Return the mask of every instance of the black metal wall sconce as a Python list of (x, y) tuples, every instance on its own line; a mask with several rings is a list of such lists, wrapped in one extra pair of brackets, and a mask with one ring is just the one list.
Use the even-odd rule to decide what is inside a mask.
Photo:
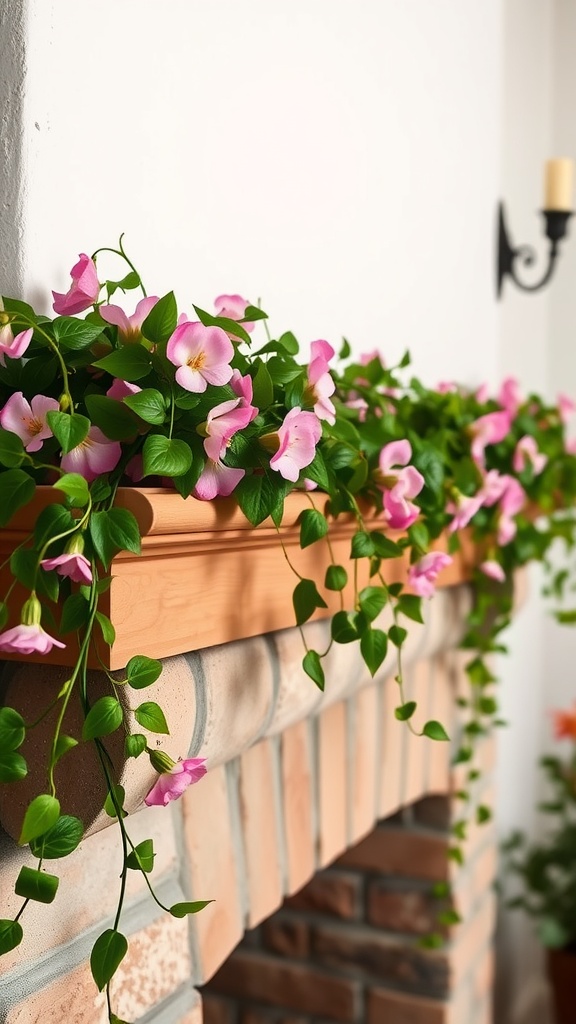
[(548, 160), (545, 166), (545, 199), (542, 213), (545, 223), (545, 233), (550, 242), (547, 267), (542, 277), (534, 283), (525, 283), (518, 277), (516, 269), (517, 262), (531, 267), (536, 261), (536, 252), (532, 245), (522, 245), (515, 247), (511, 244), (507, 229), (503, 202), (499, 202), (498, 213), (497, 286), (497, 296), (501, 297), (504, 281), (508, 276), (513, 280), (517, 287), (526, 292), (536, 292), (545, 286), (552, 277), (559, 252), (559, 242), (567, 234), (568, 224), (573, 212), (571, 208), (573, 163), (570, 159)]

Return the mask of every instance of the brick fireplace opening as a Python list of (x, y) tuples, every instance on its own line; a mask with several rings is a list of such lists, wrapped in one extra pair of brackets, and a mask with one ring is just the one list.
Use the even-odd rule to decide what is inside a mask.
[[(470, 838), (465, 866), (454, 868), (450, 856), (452, 802), (448, 796), (429, 796), (385, 819), (363, 840), (319, 873), (296, 894), (286, 899), (279, 910), (250, 931), (202, 991), (204, 1024), (445, 1024), (488, 1024), (492, 1019), (491, 997), (493, 974), (492, 936), (495, 916), (495, 896), (491, 890), (496, 868), (496, 853), (492, 828), (479, 828)], [(450, 877), (462, 921), (458, 927), (439, 926), (439, 916), (451, 906), (440, 890)], [(445, 942), (441, 948), (425, 948), (426, 937), (441, 930)]]

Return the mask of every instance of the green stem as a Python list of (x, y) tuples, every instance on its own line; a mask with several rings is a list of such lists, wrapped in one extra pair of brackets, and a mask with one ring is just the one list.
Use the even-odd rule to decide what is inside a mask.
[(118, 249), (107, 247), (102, 247), (98, 249), (93, 253), (91, 258), (94, 261), (99, 253), (104, 252), (110, 252), (123, 258), (132, 271), (138, 276), (140, 283), (140, 287), (144, 297), (147, 297), (147, 293), (143, 284), (142, 280), (138, 271), (123, 249), (122, 242), (124, 235), (123, 233), (120, 237)]

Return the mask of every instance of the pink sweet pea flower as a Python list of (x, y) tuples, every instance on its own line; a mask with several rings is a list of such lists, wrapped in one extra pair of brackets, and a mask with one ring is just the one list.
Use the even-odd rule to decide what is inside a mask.
[(440, 571), (452, 563), (453, 559), (450, 555), (439, 552), (430, 552), (422, 557), (419, 561), (410, 566), (408, 574), (408, 584), (418, 596), (430, 598), (434, 594), (437, 577)]
[(256, 409), (248, 405), (242, 405), (242, 399), (239, 398), (221, 403), (209, 411), (204, 428), (206, 435), (204, 442), (204, 448), (210, 460), (216, 462), (223, 457), (232, 438), (237, 431), (246, 427), (257, 413)]
[(229, 364), (234, 354), (234, 348), (227, 334), (220, 327), (207, 327), (199, 322), (186, 322), (176, 327), (167, 344), (167, 357), (177, 368), (175, 378), (181, 387), (191, 392), (200, 393), (205, 392), (207, 384), (223, 385), (230, 381), (233, 371)]
[(484, 503), (483, 493), (479, 492), (471, 497), (459, 493), (456, 501), (449, 502), (447, 506), (447, 512), (454, 516), (448, 527), (448, 531), (451, 533), (457, 530), (465, 528)]
[(8, 400), (0, 413), (0, 425), (4, 429), (15, 433), (22, 441), (27, 452), (35, 452), (41, 449), (44, 439), (54, 436), (46, 420), (46, 414), (50, 411), (59, 411), (59, 404), (57, 400), (43, 395), (37, 395), (33, 397), (30, 404), (24, 397), (22, 392), (15, 392)]
[(168, 772), (162, 772), (145, 798), (145, 804), (149, 806), (157, 805), (165, 806), (171, 801), (180, 797), (189, 786), (199, 781), (206, 773), (205, 758), (191, 758), (176, 763)]
[[(230, 382), (230, 385), (235, 394), (242, 400), (241, 403), (242, 406), (251, 406), (253, 398), (253, 381), (249, 374), (242, 376), (238, 370), (234, 368)], [(258, 414), (258, 410), (252, 406), (254, 413), (253, 418)]]
[(571, 438), (566, 441), (565, 449), (566, 453), (572, 455), (576, 455), (576, 438)]
[[(321, 424), (314, 412), (302, 411), (300, 407), (295, 407), (288, 412), (276, 435), (266, 435), (272, 441), (276, 440), (279, 446), (277, 450), (270, 459), (270, 468), (280, 473), (283, 478), (292, 482), (297, 482), (301, 470), (310, 464), (314, 460), (316, 446), (320, 439), (322, 432)], [(260, 439), (265, 442), (265, 437)]]
[(505, 410), (488, 413), (471, 424), (469, 428), (472, 438), (471, 451), (472, 457), (478, 466), (483, 468), (485, 461), (485, 447), (498, 443), (504, 439), (509, 432), (511, 425), (511, 417), (509, 412)]
[(508, 485), (510, 479), (509, 475), (501, 474), (496, 470), (490, 470), (484, 475), (483, 484), (478, 494), (482, 496), (482, 505), (486, 507), (490, 507), (497, 503), (504, 493)]
[(54, 300), (53, 305), (54, 311), (60, 315), (73, 315), (85, 310), (97, 301), (100, 289), (100, 285), (98, 281), (96, 267), (92, 259), (85, 254), (80, 254), (78, 263), (71, 269), (72, 284), (67, 294), (52, 292)]
[(436, 389), (437, 393), (441, 394), (445, 394), (454, 393), (458, 391), (458, 387), (456, 383), (452, 381), (441, 381), (437, 384)]
[(325, 420), (331, 424), (335, 424), (335, 408), (329, 397), (334, 393), (336, 385), (330, 374), (329, 362), (335, 355), (334, 349), (327, 341), (319, 340), (311, 342), (311, 360), (308, 368), (307, 389), (307, 401), (312, 404), (317, 417), (321, 420)]
[[(215, 315), (220, 317), (240, 321), (244, 318), (246, 310), (250, 302), (237, 294), (228, 295), (224, 294), (219, 296), (215, 299)], [(241, 325), (246, 331), (250, 333), (254, 330), (255, 322), (246, 322)], [(238, 341), (238, 338), (231, 332), (226, 332), (230, 338)]]
[(215, 461), (208, 459), (192, 492), (195, 497), (201, 500), (211, 500), (219, 496), (227, 497), (232, 493), (245, 474), (244, 469), (225, 466), (221, 461)]
[(138, 393), (142, 390), (140, 387), (133, 383), (125, 381), (119, 378), (115, 378), (106, 393), (107, 396), (116, 400), (121, 401), (126, 397)]
[(362, 365), (367, 365), (376, 359), (378, 359), (383, 367), (385, 365), (380, 352), (377, 348), (369, 351), (362, 353), (359, 358), (359, 363)]
[(529, 435), (524, 435), (518, 442), (513, 455), (512, 465), (515, 472), (520, 473), (530, 465), (535, 476), (540, 474), (546, 466), (548, 460), (546, 455), (539, 451), (535, 439)]
[(571, 418), (576, 409), (576, 405), (570, 397), (562, 393), (560, 393), (557, 398), (558, 412), (561, 420), (563, 424), (567, 424)]
[(7, 324), (0, 328), (0, 366), (6, 367), (5, 356), (14, 359), (19, 358), (27, 351), (33, 335), (33, 328), (25, 330), (14, 337), (10, 324)]
[(361, 423), (365, 422), (367, 411), (369, 407), (365, 399), (358, 397), (356, 398), (350, 398), (343, 404), (347, 407), (358, 411), (358, 421)]
[(39, 623), (26, 625), (22, 623), (17, 626), (0, 633), (0, 652), (28, 655), (34, 653), (46, 654), (50, 652), (53, 647), (65, 648), (65, 644), (47, 634)]
[(479, 386), (475, 393), (474, 397), (479, 404), (485, 404), (489, 400), (490, 394), (490, 389), (488, 383), (484, 383)]
[(66, 454), (62, 456), (61, 466), (65, 471), (78, 473), (90, 482), (100, 475), (114, 469), (120, 460), (122, 453), (120, 442), (109, 440), (97, 426), (91, 426), (87, 436), (81, 443)]
[(497, 530), (497, 539), (500, 546), (508, 544), (515, 537), (517, 526), (514, 517), (522, 510), (526, 503), (526, 493), (514, 477), (509, 477), (507, 487), (501, 499)]
[(107, 323), (117, 326), (120, 337), (125, 343), (139, 342), (142, 336), (141, 328), (144, 321), (158, 301), (158, 296), (149, 296), (143, 298), (139, 301), (133, 314), (129, 316), (118, 305), (110, 304), (104, 304), (99, 307), (100, 314)]
[(478, 568), (486, 576), (498, 582), (504, 582), (506, 578), (505, 571), (500, 563), (493, 559), (488, 559), (481, 563)]
[(410, 441), (404, 439), (388, 443), (381, 451), (379, 458), (379, 472), (376, 476), (376, 482), (383, 491), (383, 501), (388, 524), (394, 529), (406, 529), (417, 519), (421, 509), (410, 501), (419, 494), (425, 483), (424, 478), (416, 468), (408, 464), (412, 456)]
[(92, 570), (91, 565), (87, 557), (79, 552), (68, 552), (52, 558), (43, 559), (40, 564), (46, 571), (55, 570), (59, 574), (70, 579), (74, 582), (87, 585), (91, 584), (92, 580)]
[(497, 397), (497, 400), (504, 410), (508, 412), (511, 418), (515, 416), (522, 402), (522, 397), (518, 380), (512, 377), (508, 377), (503, 381)]

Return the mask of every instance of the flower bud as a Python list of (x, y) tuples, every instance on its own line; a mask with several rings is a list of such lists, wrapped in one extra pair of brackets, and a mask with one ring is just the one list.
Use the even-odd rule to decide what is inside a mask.
[(65, 412), (70, 408), (70, 398), (68, 394), (62, 393), (59, 399), (59, 403), (60, 411)]
[(171, 757), (162, 751), (154, 750), (148, 750), (150, 761), (154, 769), (160, 774), (166, 774), (171, 772), (176, 763)]
[(84, 540), (80, 531), (76, 531), (68, 542), (65, 549), (66, 553), (75, 554), (84, 554)]

